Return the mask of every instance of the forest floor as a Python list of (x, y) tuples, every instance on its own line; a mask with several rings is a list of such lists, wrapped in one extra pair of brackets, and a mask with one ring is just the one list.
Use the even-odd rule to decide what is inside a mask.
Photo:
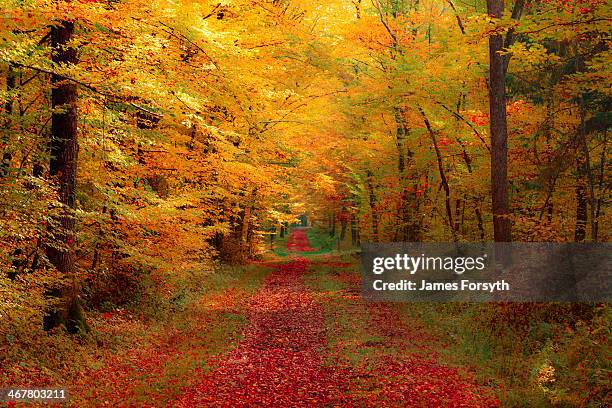
[(272, 271), (256, 294), (247, 301), (246, 316), (248, 323), (243, 338), (232, 351), (223, 356), (218, 356), (211, 369), (194, 375), (195, 381), (174, 404), (183, 407), (206, 406), (250, 407), (255, 406), (332, 406), (491, 407), (499, 404), (490, 391), (475, 384), (467, 371), (438, 364), (435, 349), (442, 346), (425, 332), (421, 323), (403, 321), (391, 306), (383, 304), (366, 304), (359, 295), (359, 276), (346, 269), (353, 264), (340, 262), (335, 256), (306, 257), (318, 249), (311, 248), (304, 229), (295, 229), (287, 241), (289, 261), (270, 265)]
[(428, 331), (419, 316), (409, 317), (393, 304), (369, 303), (362, 298), (354, 261), (346, 262), (337, 254), (325, 253), (310, 246), (306, 229), (296, 228), (285, 242), (287, 256), (281, 259), (258, 261), (234, 275), (228, 274), (228, 281), (213, 285), (184, 312), (160, 327), (144, 325), (136, 331), (134, 319), (118, 314), (109, 315), (106, 323), (95, 328), (101, 338), (130, 337), (128, 341), (112, 348), (102, 344), (77, 371), (71, 369), (53, 378), (46, 378), (44, 370), (26, 373), (23, 366), (10, 383), (23, 383), (24, 373), (32, 385), (57, 384), (58, 380), (67, 382), (72, 406), (106, 406), (253, 407), (348, 406), (371, 407), (489, 407), (500, 406), (491, 385), (477, 383), (476, 376), (468, 367), (444, 365), (439, 357), (445, 345)]

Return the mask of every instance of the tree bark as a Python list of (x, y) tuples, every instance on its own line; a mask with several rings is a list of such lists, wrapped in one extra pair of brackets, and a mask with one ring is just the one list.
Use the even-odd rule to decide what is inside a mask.
[(586, 189), (586, 178), (583, 173), (584, 169), (584, 163), (579, 159), (577, 159), (576, 164), (577, 168), (576, 191), (576, 215), (574, 241), (577, 242), (581, 242), (585, 240), (586, 236), (586, 228), (588, 216), (588, 212), (587, 208), (588, 204)]
[[(74, 333), (87, 331), (88, 329), (79, 300), (78, 286), (76, 282), (75, 248), (76, 244), (74, 210), (76, 206), (76, 184), (78, 151), (77, 132), (77, 87), (75, 83), (68, 81), (57, 75), (51, 75), (52, 87), (51, 98), (52, 108), (50, 176), (57, 186), (60, 203), (64, 206), (62, 213), (57, 220), (59, 230), (53, 231), (56, 241), (53, 245), (47, 245), (46, 253), (49, 260), (67, 279), (69, 283), (68, 287), (51, 289), (50, 296), (61, 297), (60, 306), (48, 312), (44, 320), (44, 328), (48, 330), (63, 324), (69, 332)], [(69, 45), (74, 33), (74, 22), (62, 21), (60, 24), (51, 28), (52, 61), (57, 64), (72, 65), (77, 63), (77, 51)]]
[(341, 211), (340, 226), (341, 224), (340, 235), (340, 241), (344, 241), (346, 237), (347, 224), (347, 220), (348, 214), (347, 210), (344, 206)]
[(375, 242), (379, 242), (379, 234), (378, 215), (376, 211), (376, 207), (375, 196), (374, 188), (372, 182), (373, 175), (368, 169), (367, 174), (367, 178), (366, 182), (369, 196), (369, 203), (371, 211), (372, 225), (372, 236), (373, 234), (372, 241)]
[(359, 234), (359, 227), (357, 222), (358, 218), (357, 214), (351, 213), (351, 243), (353, 247), (360, 245)]
[[(504, 48), (504, 41), (502, 33), (489, 36), (489, 53), (490, 65), (489, 88), (490, 126), (491, 150), (491, 188), (494, 238), (495, 242), (510, 242), (512, 239), (510, 213), (509, 209), (507, 168), (508, 154), (508, 142), (505, 82), (505, 74), (507, 63), (500, 53)], [(502, 17), (504, 9), (504, 0), (487, 0), (487, 9), (490, 16), (497, 19)]]
[(447, 218), (447, 222), (452, 235), (453, 241), (457, 241), (457, 236), (454, 223), (453, 222), (453, 214), (451, 204), (450, 189), (445, 172), (441, 152), (438, 145), (435, 133), (424, 111), (419, 106), (419, 111), (422, 117), (432, 141), (437, 160), (438, 169), (441, 181), (441, 183), (445, 193), (445, 206)]
[(604, 187), (605, 181), (606, 168), (607, 154), (607, 131), (605, 131), (604, 136), (604, 140), (601, 154), (600, 158), (599, 171), (599, 179), (598, 186), (599, 196), (597, 200), (595, 213), (594, 228), (592, 240), (596, 243), (598, 240), (599, 218), (601, 211), (602, 204), (604, 200), (606, 188)]
[(396, 123), (396, 143), (398, 154), (398, 174), (400, 182), (401, 194), (401, 201), (399, 207), (397, 224), (395, 236), (397, 241), (409, 241), (410, 219), (408, 204), (407, 183), (406, 168), (411, 155), (406, 148), (406, 141), (409, 131), (407, 124), (404, 118), (405, 109), (398, 107), (394, 107), (394, 116)]
[(16, 75), (13, 66), (9, 63), (6, 76), (6, 90), (9, 95), (5, 103), (4, 108), (6, 119), (4, 125), (2, 140), (2, 143), (4, 151), (0, 163), (0, 178), (6, 177), (9, 172), (10, 164), (12, 160), (12, 153), (9, 145), (10, 141), (11, 125), (12, 122), (11, 117), (13, 109), (13, 99), (10, 93), (16, 86)]

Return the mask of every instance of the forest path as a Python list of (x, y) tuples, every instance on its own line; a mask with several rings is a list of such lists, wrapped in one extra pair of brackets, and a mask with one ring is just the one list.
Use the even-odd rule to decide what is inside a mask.
[[(425, 333), (418, 322), (405, 322), (391, 305), (365, 303), (359, 293), (359, 276), (346, 268), (351, 263), (341, 263), (336, 256), (301, 257), (294, 255), (288, 262), (271, 266), (275, 269), (267, 278), (263, 286), (250, 300), (247, 309), (248, 326), (238, 346), (213, 364), (212, 370), (201, 374), (175, 404), (184, 407), (204, 406), (245, 407), (356, 406), (378, 407), (385, 406), (410, 407), (490, 407), (498, 405), (497, 399), (491, 396), (490, 390), (477, 386), (465, 371), (440, 365), (436, 361), (436, 341)], [(295, 253), (311, 251), (305, 228), (293, 230), (287, 242), (287, 249)]]
[[(323, 307), (317, 303), (313, 293), (304, 285), (304, 277), (310, 263), (305, 257), (295, 257), (288, 262), (273, 266), (274, 270), (267, 278), (263, 286), (248, 302), (247, 317), (249, 324), (239, 345), (215, 364), (214, 369), (201, 377), (195, 386), (191, 387), (176, 405), (185, 407), (206, 406), (248, 407), (259, 406), (280, 407), (315, 406), (331, 406), (342, 404), (348, 394), (347, 368), (327, 366), (323, 358), (326, 346), (325, 321)], [(293, 252), (307, 252), (312, 251), (304, 229), (295, 229), (287, 240), (287, 249)]]

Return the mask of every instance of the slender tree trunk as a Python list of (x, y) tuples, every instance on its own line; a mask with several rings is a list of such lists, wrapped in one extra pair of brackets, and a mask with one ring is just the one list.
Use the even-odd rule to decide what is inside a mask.
[(243, 245), (246, 245), (247, 243), (248, 232), (250, 224), (251, 214), (251, 209), (252, 209), (251, 205), (247, 204), (245, 207), (243, 214), (243, 218), (241, 224), (241, 241)]
[(394, 116), (396, 123), (397, 128), (396, 131), (396, 144), (398, 152), (398, 172), (401, 178), (402, 177), (405, 169), (405, 141), (407, 134), (407, 128), (404, 119), (403, 114), (403, 110), (398, 107), (394, 107)]
[(455, 231), (459, 231), (463, 224), (463, 214), (464, 202), (461, 198), (457, 198), (455, 202), (455, 222), (454, 227)]
[(604, 134), (604, 141), (600, 158), (599, 171), (599, 176), (598, 189), (599, 193), (596, 205), (594, 226), (595, 226), (592, 239), (596, 242), (598, 241), (599, 219), (600, 214), (603, 201), (604, 200), (606, 187), (604, 186), (605, 180), (606, 169), (607, 153), (607, 130)]
[[(95, 271), (100, 261), (100, 256), (101, 242), (103, 238), (103, 230), (101, 225), (98, 225), (97, 241), (94, 248), (92, 263), (91, 268), (94, 272)], [(101, 214), (106, 214), (107, 207), (103, 206)]]
[(347, 215), (346, 208), (342, 208), (340, 223), (341, 227), (340, 232), (340, 237), (339, 237), (341, 241), (344, 241), (346, 237), (347, 223)]
[(369, 196), (369, 203), (371, 212), (372, 224), (372, 242), (379, 242), (379, 230), (378, 215), (376, 211), (376, 201), (374, 189), (372, 182), (373, 175), (369, 170), (367, 173), (367, 178), (366, 182)]
[[(485, 238), (484, 224), (480, 207), (481, 205), (481, 197), (479, 193), (474, 196), (474, 206), (476, 219), (480, 238), (483, 242)], [(457, 137), (456, 140), (462, 148), (462, 157), (466, 165), (469, 175), (473, 174), (472, 160), (467, 151), (465, 144), (461, 139)], [(463, 99), (465, 98), (465, 94), (461, 94), (458, 99), (457, 106), (457, 114), (459, 114)]]
[(583, 163), (577, 160), (576, 198), (576, 215), (574, 241), (579, 242), (584, 241), (586, 237), (586, 229), (588, 214), (588, 203), (586, 189), (586, 179), (583, 173)]
[(398, 166), (397, 166), (401, 192), (400, 199), (397, 224), (395, 234), (395, 240), (402, 241), (407, 240), (408, 221), (408, 213), (406, 187), (406, 182), (405, 169), (406, 165), (405, 160), (405, 141), (407, 134), (407, 127), (403, 115), (403, 110), (398, 107), (394, 107), (394, 116), (396, 123), (396, 145), (398, 153)]
[[(504, 37), (499, 33), (489, 36), (489, 54), (490, 64), (489, 87), (490, 125), (491, 149), (491, 186), (494, 238), (495, 242), (510, 242), (512, 238), (508, 193), (507, 161), (508, 157), (506, 101), (505, 82), (505, 74), (507, 63), (504, 56), (499, 53), (504, 49)], [(490, 16), (498, 19), (502, 17), (504, 9), (504, 0), (487, 0), (487, 9)]]
[(245, 256), (250, 257), (252, 253), (251, 241), (252, 235), (252, 224), (253, 214), (256, 208), (257, 188), (253, 188), (249, 198), (246, 202), (242, 220), (240, 236), (242, 251)]
[[(79, 292), (76, 280), (75, 250), (76, 242), (75, 230), (76, 186), (78, 148), (77, 135), (77, 86), (54, 74), (51, 79), (53, 85), (51, 99), (53, 112), (52, 117), (50, 175), (53, 181), (57, 184), (59, 200), (65, 207), (62, 214), (57, 220), (59, 225), (54, 233), (57, 243), (46, 247), (46, 253), (49, 260), (70, 282), (69, 287), (51, 290), (51, 295), (62, 298), (60, 306), (48, 312), (44, 320), (44, 326), (46, 330), (64, 324), (67, 330), (72, 333), (87, 331), (88, 329), (79, 300)], [(52, 60), (58, 64), (68, 65), (77, 64), (77, 50), (69, 46), (74, 32), (74, 22), (62, 21), (60, 24), (51, 28)]]
[(353, 213), (351, 213), (351, 242), (353, 247), (360, 245), (359, 234), (358, 215)]
[[(581, 106), (581, 121), (579, 134), (580, 134), (579, 142), (581, 151), (583, 155), (583, 170), (586, 175), (586, 178), (588, 182), (588, 194), (589, 212), (588, 216), (590, 219), (591, 239), (594, 240), (596, 227), (596, 213), (595, 184), (594, 175), (591, 166), (591, 161), (589, 147), (588, 148), (587, 132), (585, 126), (586, 107)], [(581, 105), (585, 105), (582, 102)]]
[(588, 160), (588, 156), (584, 154), (583, 147), (586, 143), (586, 136), (584, 130), (584, 110), (581, 106), (580, 112), (581, 122), (577, 130), (576, 139), (576, 212), (575, 230), (574, 239), (577, 243), (585, 240), (588, 220), (588, 208), (587, 187), (587, 176), (589, 164)]
[(445, 205), (447, 218), (447, 222), (453, 238), (453, 241), (457, 241), (457, 236), (454, 223), (453, 222), (453, 213), (451, 205), (450, 189), (445, 172), (441, 153), (437, 141), (435, 133), (424, 111), (420, 107), (418, 112), (420, 112), (429, 134), (433, 145), (437, 160), (438, 169), (441, 181), (441, 183), (445, 193)]

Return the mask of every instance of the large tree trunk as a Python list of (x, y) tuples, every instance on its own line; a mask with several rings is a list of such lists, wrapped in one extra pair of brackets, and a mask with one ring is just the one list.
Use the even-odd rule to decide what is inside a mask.
[[(47, 245), (46, 250), (47, 256), (52, 264), (65, 276), (68, 283), (66, 287), (53, 289), (50, 294), (55, 297), (62, 297), (58, 308), (49, 311), (44, 320), (44, 326), (47, 330), (63, 324), (70, 333), (88, 330), (79, 301), (78, 285), (76, 283), (75, 247), (76, 243), (74, 210), (76, 206), (76, 183), (78, 150), (77, 135), (77, 85), (54, 74), (51, 80), (53, 87), (51, 97), (53, 115), (52, 113), (50, 176), (57, 185), (60, 202), (65, 206), (57, 220), (58, 225), (53, 233), (56, 239), (55, 245)], [(63, 21), (51, 29), (52, 59), (56, 64), (71, 65), (77, 62), (77, 50), (69, 46), (74, 30), (74, 22)]]
[[(489, 51), (490, 65), (489, 88), (490, 123), (491, 151), (491, 186), (494, 238), (495, 242), (511, 242), (511, 224), (509, 206), (507, 168), (508, 154), (505, 79), (505, 70), (506, 64), (504, 56), (500, 54), (504, 47), (504, 40), (501, 33), (489, 36)], [(489, 15), (494, 18), (501, 18), (504, 10), (504, 0), (487, 0), (487, 7)]]

